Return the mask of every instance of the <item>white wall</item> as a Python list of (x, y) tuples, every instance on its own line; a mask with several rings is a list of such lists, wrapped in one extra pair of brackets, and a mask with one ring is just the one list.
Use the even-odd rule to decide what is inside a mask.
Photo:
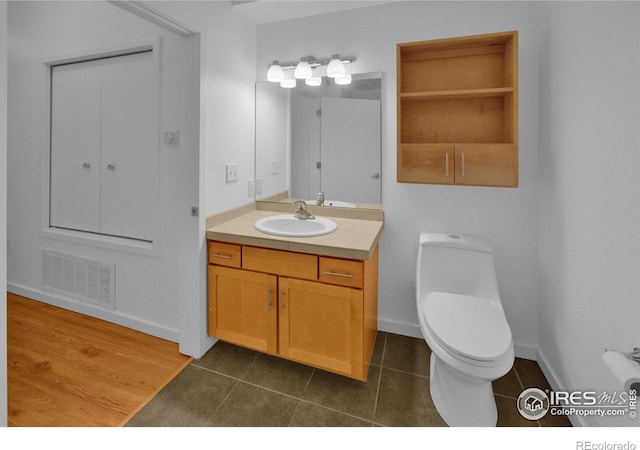
[(0, 426), (7, 426), (8, 403), (7, 394), (7, 363), (6, 314), (6, 206), (7, 185), (6, 187), (7, 125), (7, 8), (6, 2), (0, 2)]
[[(72, 53), (88, 51), (162, 37), (161, 77), (163, 81), (161, 97), (161, 130), (181, 129), (185, 126), (181, 101), (184, 97), (182, 74), (176, 69), (187, 65), (190, 43), (107, 2), (9, 2), (9, 114), (7, 232), (15, 246), (8, 259), (8, 281), (10, 291), (108, 320), (175, 341), (179, 338), (180, 263), (181, 235), (184, 228), (182, 217), (192, 220), (185, 198), (188, 183), (197, 184), (184, 166), (186, 147), (160, 144), (158, 151), (160, 173), (158, 187), (160, 200), (160, 252), (156, 255), (147, 255), (89, 244), (52, 239), (41, 235), (44, 195), (48, 191), (43, 178), (47, 165), (47, 136), (43, 131), (47, 120), (44, 60)], [(59, 295), (48, 293), (41, 288), (41, 252), (43, 248), (91, 259), (114, 263), (116, 268), (116, 309), (112, 312)], [(183, 140), (189, 137), (183, 132)]]
[[(256, 27), (235, 11), (229, 2), (176, 1), (170, 2), (159, 1), (149, 4), (199, 31), (202, 35), (203, 63), (201, 69), (202, 108), (203, 140), (205, 148), (204, 173), (206, 188), (205, 215), (209, 216), (253, 201), (253, 196), (248, 196), (248, 181), (253, 178), (254, 164), (254, 129), (256, 34)], [(226, 183), (226, 163), (239, 163), (239, 182)]]
[[(517, 354), (534, 358), (538, 340), (537, 209), (538, 88), (538, 43), (537, 4), (525, 2), (404, 2), (258, 26), (257, 80), (266, 80), (266, 71), (271, 60), (296, 60), (302, 56), (328, 57), (333, 54), (353, 55), (358, 59), (349, 69), (354, 73), (383, 71), (382, 134), (382, 202), (385, 213), (385, 226), (380, 247), (379, 326), (381, 330), (420, 336), (415, 305), (415, 271), (419, 233), (423, 231), (451, 231), (481, 235), (493, 244), (502, 298), (513, 333)], [(516, 189), (402, 184), (396, 183), (396, 43), (504, 31), (519, 30), (520, 106), (520, 187)]]
[[(254, 132), (254, 99), (256, 40), (256, 27), (235, 11), (229, 2), (177, 1), (145, 2), (159, 12), (199, 33), (200, 70), (199, 111), (199, 157), (197, 167), (199, 182), (198, 191), (200, 212), (198, 241), (194, 253), (198, 264), (194, 267), (191, 260), (184, 262), (181, 267), (198, 287), (197, 299), (188, 298), (180, 303), (181, 338), (185, 340), (185, 351), (194, 356), (200, 356), (215, 342), (207, 336), (207, 321), (206, 232), (205, 223), (206, 217), (252, 201), (248, 194), (248, 181), (253, 178)], [(239, 181), (226, 184), (226, 163), (239, 163)]]
[[(640, 344), (640, 185), (638, 178), (640, 164), (640, 4), (633, 2), (559, 2), (548, 5), (548, 28), (543, 34), (546, 38), (541, 50), (542, 60), (540, 176), (540, 352), (545, 363), (562, 389), (620, 392), (622, 388), (604, 366), (600, 357), (606, 348), (629, 351)], [(579, 421), (584, 426), (638, 426), (640, 421), (623, 418), (587, 418)]]

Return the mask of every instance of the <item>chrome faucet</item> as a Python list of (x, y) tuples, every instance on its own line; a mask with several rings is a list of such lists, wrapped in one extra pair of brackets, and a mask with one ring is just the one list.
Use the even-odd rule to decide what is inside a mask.
[(316, 202), (318, 206), (324, 206), (325, 198), (325, 197), (323, 192), (318, 192), (317, 197), (317, 202)]
[(294, 217), (300, 219), (306, 220), (307, 219), (315, 219), (315, 216), (311, 215), (307, 210), (306, 207), (306, 202), (302, 200), (297, 200), (299, 201), (295, 201), (295, 205), (296, 209)]

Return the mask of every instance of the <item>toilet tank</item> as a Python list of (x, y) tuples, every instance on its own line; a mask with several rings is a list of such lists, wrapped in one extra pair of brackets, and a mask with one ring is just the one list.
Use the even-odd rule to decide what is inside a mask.
[(493, 250), (489, 243), (479, 237), (449, 233), (421, 233), (419, 241), (419, 246), (416, 279), (416, 286), (419, 299), (436, 291), (467, 295), (499, 300), (499, 294), (493, 257)]

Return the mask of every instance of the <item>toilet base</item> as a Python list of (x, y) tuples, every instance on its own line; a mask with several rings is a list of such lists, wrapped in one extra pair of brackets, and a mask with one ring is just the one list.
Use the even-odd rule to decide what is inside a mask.
[(430, 364), (430, 391), (433, 402), (439, 414), (449, 426), (460, 426), (495, 427), (497, 423), (497, 410), (491, 381), (471, 377), (454, 370), (432, 353)]

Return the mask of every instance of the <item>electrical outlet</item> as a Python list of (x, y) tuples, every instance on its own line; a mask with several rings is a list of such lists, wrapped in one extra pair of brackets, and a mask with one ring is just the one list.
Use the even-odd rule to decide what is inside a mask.
[(271, 174), (274, 175), (279, 173), (279, 162), (278, 160), (274, 160), (272, 161), (271, 170)]
[(229, 183), (238, 181), (238, 179), (239, 167), (237, 163), (233, 163), (231, 164), (227, 164), (226, 167), (226, 182)]
[(253, 180), (249, 180), (248, 185), (248, 197), (253, 197), (255, 193), (255, 181)]

